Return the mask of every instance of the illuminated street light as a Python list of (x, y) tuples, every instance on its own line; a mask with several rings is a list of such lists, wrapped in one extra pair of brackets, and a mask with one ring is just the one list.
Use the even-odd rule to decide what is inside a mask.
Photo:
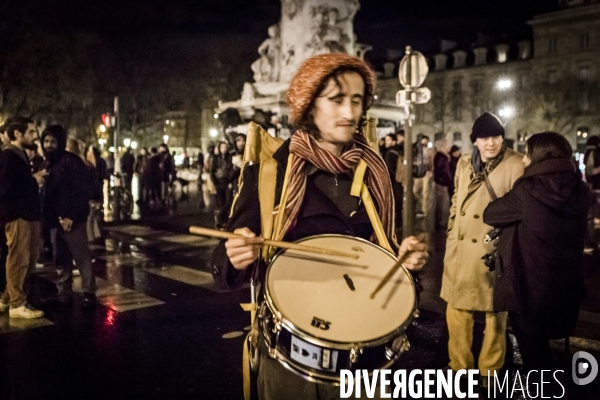
[(509, 106), (505, 106), (499, 110), (499, 115), (502, 117), (509, 118), (514, 114), (514, 110), (513, 108)]
[(163, 141), (166, 145), (169, 139), (169, 136), (168, 135), (164, 135), (163, 137)]
[(214, 115), (214, 119), (218, 119), (219, 118), (219, 114), (215, 113)]
[(130, 147), (131, 143), (131, 139), (127, 138), (123, 140), (123, 143), (125, 147)]
[(105, 125), (103, 124), (101, 124), (99, 128), (100, 130), (100, 132), (105, 133), (107, 129)]
[(213, 128), (209, 131), (209, 135), (214, 138), (218, 136), (218, 132), (219, 133), (217, 129)]
[(170, 122), (170, 120), (167, 120), (165, 122), (167, 126)]
[(135, 150), (138, 147), (138, 143), (136, 141), (132, 141), (134, 142), (131, 142), (131, 148)]
[(506, 90), (512, 87), (512, 81), (509, 79), (499, 79), (496, 85), (499, 90)]

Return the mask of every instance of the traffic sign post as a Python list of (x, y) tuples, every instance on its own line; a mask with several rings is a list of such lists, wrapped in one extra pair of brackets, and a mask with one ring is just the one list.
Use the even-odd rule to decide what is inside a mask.
[(414, 104), (422, 104), (427, 102), (431, 97), (431, 93), (429, 89), (420, 87), (424, 82), (428, 72), (427, 59), (419, 52), (412, 50), (411, 46), (407, 46), (405, 55), (400, 63), (399, 72), (399, 79), (401, 84), (405, 89), (397, 92), (396, 101), (399, 106), (404, 108), (406, 117), (404, 131), (405, 129), (404, 162), (405, 166), (404, 173), (403, 224), (403, 236), (407, 237), (414, 234), (414, 219), (413, 164), (412, 127), (412, 122), (414, 114)]

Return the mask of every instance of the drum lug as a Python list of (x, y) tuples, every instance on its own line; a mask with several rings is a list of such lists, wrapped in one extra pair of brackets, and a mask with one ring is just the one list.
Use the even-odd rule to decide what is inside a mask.
[(356, 364), (359, 354), (361, 354), (363, 353), (363, 349), (358, 347), (354, 347), (350, 349), (350, 353), (349, 357), (352, 364)]
[(390, 360), (394, 359), (398, 354), (410, 350), (410, 344), (406, 336), (407, 335), (402, 335), (394, 340), (391, 347), (386, 346), (385, 351), (386, 359)]
[(272, 333), (279, 334), (280, 330), (281, 332), (282, 325), (280, 321), (280, 320), (275, 317), (273, 317), (273, 322)]
[(413, 317), (416, 319), (420, 317), (420, 313), (419, 309), (415, 309), (415, 311), (413, 313)]

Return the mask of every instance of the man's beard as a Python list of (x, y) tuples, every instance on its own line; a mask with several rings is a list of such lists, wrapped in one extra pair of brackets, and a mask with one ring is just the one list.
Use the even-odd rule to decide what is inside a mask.
[(22, 144), (23, 148), (30, 150), (37, 150), (37, 145), (34, 143), (24, 143)]
[(46, 157), (51, 163), (55, 161), (56, 161), (57, 157), (58, 157), (58, 153), (56, 149), (44, 149), (44, 152)]

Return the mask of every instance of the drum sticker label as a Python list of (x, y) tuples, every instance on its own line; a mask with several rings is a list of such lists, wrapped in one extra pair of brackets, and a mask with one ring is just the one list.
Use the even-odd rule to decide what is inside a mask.
[(335, 371), (337, 363), (338, 351), (324, 348), (306, 342), (293, 335), (291, 336), (291, 351), (290, 355), (291, 359), (301, 364), (311, 368), (327, 371)]
[(313, 320), (311, 321), (311, 325), (322, 330), (329, 330), (331, 323), (332, 322), (326, 321), (317, 317), (313, 317)]

